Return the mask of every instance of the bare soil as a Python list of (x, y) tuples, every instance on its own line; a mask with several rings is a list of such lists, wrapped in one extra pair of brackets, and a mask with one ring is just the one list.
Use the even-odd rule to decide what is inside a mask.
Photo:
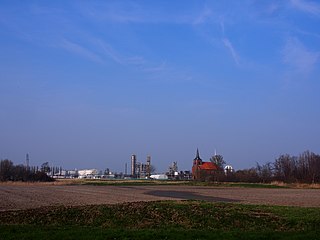
[(153, 186), (102, 186), (80, 185), (44, 184), (0, 184), (0, 211), (35, 208), (45, 206), (59, 206), (57, 205), (71, 206), (101, 204), (113, 204), (127, 202), (164, 200), (184, 200), (188, 199), (197, 200), (202, 200), (214, 202), (232, 202), (250, 204), (257, 204), (312, 207), (320, 207), (320, 189), (287, 189), (251, 188), (229, 187), (224, 188), (191, 186), (157, 185)]

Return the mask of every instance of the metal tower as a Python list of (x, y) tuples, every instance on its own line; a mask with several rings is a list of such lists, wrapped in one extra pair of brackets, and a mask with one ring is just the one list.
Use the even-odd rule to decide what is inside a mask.
[(146, 171), (147, 170), (146, 172), (147, 174), (146, 173), (147, 177), (150, 177), (151, 173), (151, 157), (149, 154), (147, 157), (147, 167)]
[(131, 157), (131, 176), (134, 178), (136, 178), (136, 155), (133, 154)]

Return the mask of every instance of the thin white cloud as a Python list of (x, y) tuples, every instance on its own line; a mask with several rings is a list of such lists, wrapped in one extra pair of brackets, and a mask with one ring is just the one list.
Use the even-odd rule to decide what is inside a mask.
[(166, 62), (162, 62), (160, 65), (152, 67), (149, 67), (142, 69), (146, 72), (160, 72), (166, 70)]
[(279, 5), (273, 2), (274, 3), (272, 3), (268, 6), (267, 6), (265, 10), (267, 14), (271, 14), (270, 15), (276, 12), (280, 8)]
[(124, 60), (123, 57), (120, 56), (111, 45), (99, 39), (94, 39), (94, 42), (101, 48), (103, 53), (109, 57), (114, 61), (117, 63), (122, 64), (124, 64)]
[(182, 10), (178, 14), (169, 7), (162, 4), (156, 4), (156, 7), (151, 4), (139, 4), (138, 2), (128, 1), (102, 1), (100, 2), (94, 2), (93, 4), (90, 2), (81, 2), (81, 4), (77, 3), (75, 5), (76, 9), (86, 18), (99, 22), (105, 22), (117, 24), (131, 24), (129, 23), (138, 24), (142, 23), (153, 24), (163, 23), (180, 24), (198, 24), (206, 19), (210, 14), (210, 10), (206, 9), (198, 14), (198, 12)]
[(137, 23), (144, 22), (145, 18), (145, 12), (141, 7), (141, 6), (133, 2), (124, 1), (104, 2), (98, 2), (92, 1), (94, 2), (76, 2), (74, 6), (86, 17), (89, 17), (90, 19), (94, 19), (98, 21), (103, 21), (119, 23), (131, 23), (129, 22)]
[(283, 56), (283, 62), (289, 66), (295, 71), (302, 74), (308, 74), (312, 71), (320, 56), (320, 52), (313, 52), (307, 49), (298, 39), (294, 38), (288, 38), (282, 52)]
[(148, 61), (144, 60), (146, 59), (140, 56), (133, 56), (131, 57), (127, 57), (125, 60), (126, 63), (131, 65), (138, 66), (143, 66), (148, 63), (146, 62)]
[(229, 39), (225, 38), (222, 39), (222, 40), (225, 46), (229, 51), (232, 57), (236, 64), (237, 65), (239, 66), (240, 64), (239, 57), (232, 44)]
[(138, 56), (127, 56), (122, 54), (118, 51), (112, 46), (108, 43), (98, 38), (90, 37), (91, 41), (101, 54), (101, 56), (112, 59), (115, 62), (122, 65), (127, 66), (142, 67), (147, 64), (147, 62), (144, 57)]
[(203, 11), (200, 14), (194, 21), (193, 24), (195, 25), (205, 23), (207, 20), (212, 14), (212, 10), (210, 8), (206, 7), (205, 7)]
[(320, 39), (320, 34), (319, 34), (312, 32), (307, 31), (297, 28), (295, 28), (294, 31), (295, 31), (299, 34), (302, 34), (303, 35), (312, 37)]
[(103, 61), (100, 56), (91, 51), (84, 47), (78, 44), (65, 39), (64, 38), (59, 46), (68, 51), (78, 55), (97, 63), (103, 63)]
[[(103, 59), (108, 58), (119, 64), (123, 65), (125, 67), (133, 68), (142, 72), (153, 74), (159, 74), (176, 75), (173, 70), (169, 68), (165, 60), (159, 64), (154, 62), (149, 61), (142, 56), (136, 55), (125, 55), (118, 51), (112, 46), (108, 43), (101, 39), (90, 36), (90, 43), (93, 45), (90, 47), (95, 47), (96, 52), (100, 53), (99, 57)], [(182, 78), (187, 79), (186, 76)]]
[(225, 18), (221, 17), (219, 22), (221, 29), (223, 35), (225, 35), (225, 28), (224, 19)]
[(291, 5), (295, 8), (301, 11), (303, 11), (319, 17), (320, 15), (320, 4), (315, 2), (300, 0), (291, 0)]

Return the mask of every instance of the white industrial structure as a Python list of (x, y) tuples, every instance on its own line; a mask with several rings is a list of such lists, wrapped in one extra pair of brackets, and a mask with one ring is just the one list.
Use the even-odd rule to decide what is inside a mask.
[(168, 176), (165, 174), (153, 174), (155, 175), (150, 175), (150, 179), (161, 180), (168, 180)]
[(232, 166), (230, 165), (226, 165), (224, 168), (224, 170), (225, 174), (226, 174), (234, 172), (234, 170)]
[(94, 176), (98, 175), (98, 170), (96, 169), (85, 169), (83, 170), (78, 170), (79, 179), (80, 178), (94, 178)]

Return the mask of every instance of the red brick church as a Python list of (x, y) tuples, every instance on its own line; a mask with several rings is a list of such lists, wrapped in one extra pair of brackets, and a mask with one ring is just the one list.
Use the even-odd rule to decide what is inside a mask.
[(193, 180), (204, 180), (209, 177), (214, 175), (215, 173), (218, 169), (217, 165), (211, 162), (203, 162), (199, 155), (199, 151), (197, 148), (197, 151), (195, 159), (193, 160), (192, 175)]

